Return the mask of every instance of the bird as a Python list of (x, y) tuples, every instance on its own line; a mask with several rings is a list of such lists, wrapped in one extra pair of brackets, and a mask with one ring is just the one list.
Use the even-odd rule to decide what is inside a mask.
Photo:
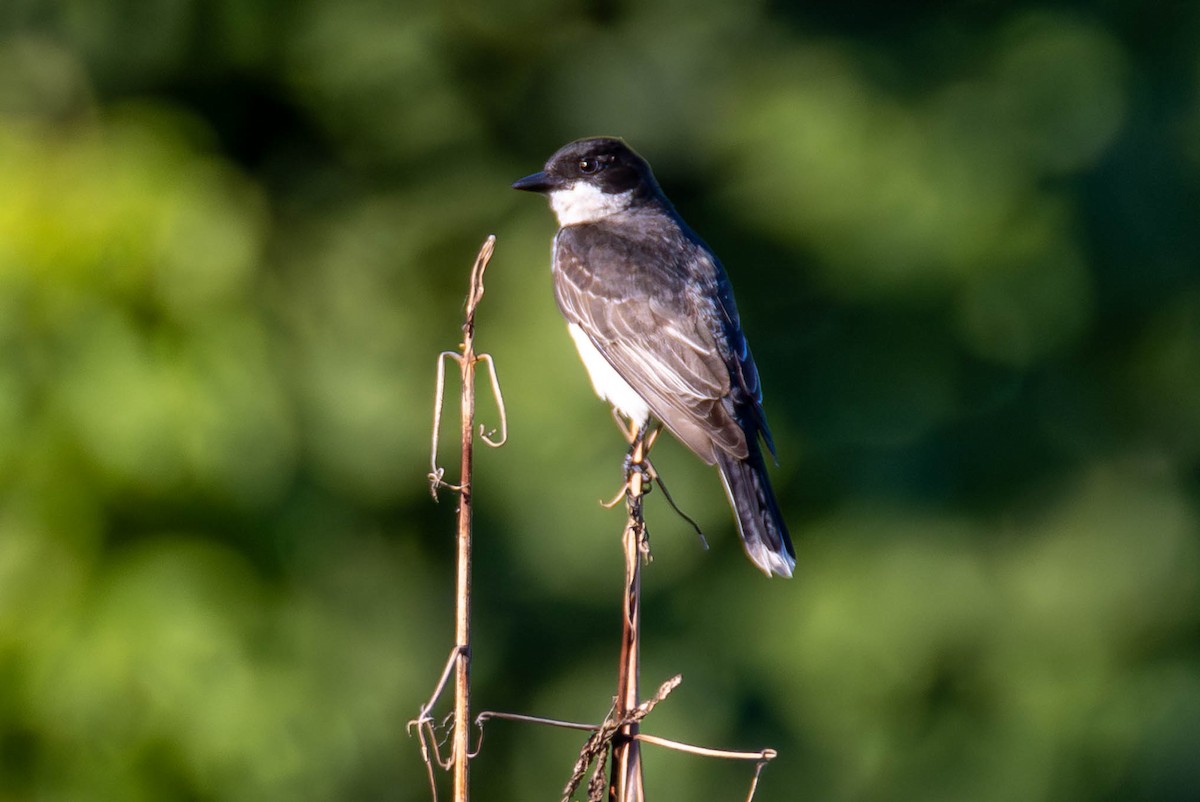
[(597, 395), (641, 431), (655, 419), (704, 462), (717, 467), (748, 558), (767, 576), (792, 577), (796, 555), (768, 476), (761, 443), (776, 455), (763, 407), (759, 374), (741, 326), (730, 281), (716, 256), (682, 219), (657, 182), (648, 162), (618, 137), (592, 137), (569, 142), (554, 153), (540, 171), (513, 182), (512, 188), (546, 195), (560, 225), (553, 239), (551, 268), (555, 298)]

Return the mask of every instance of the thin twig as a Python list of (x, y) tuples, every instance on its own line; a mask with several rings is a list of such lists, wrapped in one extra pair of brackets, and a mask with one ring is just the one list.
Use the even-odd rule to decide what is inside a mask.
[(409, 721), (406, 728), (411, 737), (414, 727), (417, 732), (422, 758), (426, 767), (432, 799), (436, 802), (437, 792), (433, 764), (434, 760), (444, 769), (448, 769), (451, 763), (442, 759), (438, 745), (434, 723), (430, 713), (437, 703), (458, 660), (459, 651), (456, 647), (451, 652), (441, 676), (430, 698), (420, 709), (417, 718)]
[[(719, 759), (769, 761), (778, 757), (775, 749), (767, 748), (753, 752), (726, 750), (698, 746), (662, 737), (640, 732), (634, 737), (639, 742), (700, 756)], [(505, 720), (520, 723), (526, 723), (580, 731), (595, 732), (603, 726), (593, 724), (497, 711), (483, 711), (476, 716), (475, 723), (480, 728), (491, 719)]]
[(409, 721), (407, 725), (410, 731), (414, 726), (418, 726), (426, 721), (432, 721), (430, 714), (440, 697), (442, 693), (460, 654), (459, 650), (456, 646), (451, 652), (440, 679), (435, 688), (429, 700), (420, 708), (417, 719)]
[(464, 336), (461, 348), (462, 385), (461, 406), (461, 467), (457, 531), (455, 646), (460, 650), (455, 675), (454, 742), (454, 773), (453, 778), (454, 802), (468, 802), (469, 797), (470, 677), (470, 615), (473, 491), (473, 441), (475, 398), (475, 367), (476, 357), (474, 348), (475, 312), (484, 292), (483, 275), (494, 248), (495, 236), (489, 236), (481, 248), (472, 268), (463, 329)]
[[(478, 714), (475, 721), (482, 741), (484, 724), (489, 720), (496, 719), (595, 733), (586, 743), (564, 792), (564, 802), (576, 791), (592, 760), (598, 761), (596, 766), (603, 766), (609, 745), (620, 723), (612, 719), (612, 712), (601, 725), (496, 711), (484, 711)], [(778, 756), (776, 750), (768, 748), (752, 752), (718, 749), (699, 746), (640, 732), (632, 737), (641, 743), (708, 758), (742, 761), (756, 761), (746, 802), (751, 802), (756, 791), (758, 780), (765, 765)], [(662, 686), (656, 696), (638, 708), (638, 721), (642, 718), (677, 685), (681, 678), (677, 675)]]
[(625, 589), (623, 599), (622, 634), (617, 691), (615, 702), (616, 718), (623, 720), (612, 740), (612, 760), (608, 793), (609, 802), (645, 802), (640, 747), (634, 737), (638, 731), (638, 719), (633, 716), (639, 707), (640, 638), (641, 602), (641, 567), (643, 554), (648, 554), (642, 499), (647, 484), (643, 462), (656, 430), (647, 435), (646, 427), (631, 427), (631, 450), (626, 465), (626, 498), (627, 520), (623, 535), (625, 562)]
[[(491, 447), (501, 447), (507, 440), (507, 421), (506, 410), (493, 358), (488, 353), (475, 355), (473, 351), (474, 323), (475, 311), (484, 294), (483, 274), (494, 250), (495, 236), (490, 235), (481, 248), (472, 267), (468, 295), (466, 302), (466, 321), (463, 326), (464, 341), (460, 346), (462, 354), (451, 351), (444, 351), (438, 355), (436, 373), (434, 411), (431, 444), (431, 470), (428, 475), (431, 493), (435, 501), (439, 500), (436, 492), (442, 488), (461, 492), (463, 485), (451, 485), (442, 480), (446, 469), (439, 467), (437, 458), (439, 442), (442, 410), (444, 405), (445, 361), (449, 357), (457, 362), (465, 382), (468, 369), (472, 374), (472, 394), (474, 390), (473, 377), (474, 365), (482, 362), (487, 365), (490, 385), (499, 415), (500, 439), (493, 439), (494, 429), (490, 430), (481, 424), (479, 434), (482, 440)], [(472, 417), (474, 412), (472, 396)]]
[(432, 430), (431, 457), (431, 471), (428, 475), (431, 494), (434, 500), (438, 501), (437, 491), (440, 487), (457, 491), (461, 487), (446, 483), (443, 478), (446, 469), (439, 467), (437, 460), (442, 409), (444, 401), (445, 369), (445, 360), (449, 358), (455, 360), (461, 368), (463, 363), (462, 358), (457, 352), (445, 351), (439, 354), (437, 361), (435, 391), (434, 414)]
[(757, 789), (758, 782), (762, 772), (769, 761), (775, 757), (774, 750), (766, 750), (772, 752), (771, 756), (759, 761), (756, 765), (754, 773), (752, 777), (746, 800), (746, 802), (752, 802)]
[(480, 438), (488, 445), (494, 448), (499, 448), (507, 442), (508, 434), (506, 410), (493, 358), (487, 353), (478, 355), (476, 361), (487, 365), (491, 389), (498, 408), (500, 436), (497, 440), (492, 439), (496, 429), (489, 430), (481, 423), (479, 430)]
[(480, 727), (489, 720), (494, 719), (506, 720), (521, 723), (526, 723), (557, 727), (567, 729), (593, 732), (599, 729), (598, 725), (560, 720), (522, 714), (508, 713), (496, 711), (483, 711), (476, 716), (476, 725)]
[[(409, 727), (417, 730), (434, 800), (437, 796), (433, 762), (453, 771), (453, 802), (469, 802), (470, 726), (470, 622), (472, 523), (472, 483), (475, 403), (475, 368), (478, 362), (486, 363), (500, 418), (501, 437), (494, 441), (482, 426), (479, 435), (490, 446), (500, 446), (507, 438), (506, 415), (494, 363), (489, 355), (476, 355), (474, 348), (475, 312), (484, 292), (483, 275), (494, 249), (495, 237), (490, 235), (480, 248), (471, 270), (460, 353), (446, 351), (438, 356), (431, 452), (430, 490), (436, 501), (438, 488), (449, 488), (459, 493), (456, 535), (456, 583), (455, 648), (432, 697)], [(445, 364), (447, 358), (455, 359), (460, 369), (461, 381), (460, 429), (461, 467), (459, 485), (450, 485), (443, 480), (444, 470), (437, 465), (437, 456), (442, 407), (444, 402)], [(441, 758), (431, 712), (453, 671), (455, 698), (452, 729), (453, 746), (448, 761)]]
[(740, 760), (769, 761), (778, 756), (776, 750), (768, 748), (755, 752), (724, 750), (698, 746), (643, 733), (639, 733), (635, 738), (641, 742), (654, 745), (673, 750), (705, 757), (732, 760)]
[[(585, 729), (593, 731), (581, 751), (567, 785), (564, 789), (563, 802), (568, 802), (592, 764), (597, 763), (592, 777), (602, 776), (603, 765), (610, 749), (615, 753), (619, 742), (632, 737), (622, 734), (623, 730), (635, 726), (660, 702), (666, 698), (682, 681), (681, 675), (676, 675), (660, 685), (655, 695), (630, 711), (619, 711), (615, 704), (599, 727), (547, 720), (539, 723), (544, 723), (576, 729)], [(589, 782), (589, 800), (592, 796), (593, 785)]]

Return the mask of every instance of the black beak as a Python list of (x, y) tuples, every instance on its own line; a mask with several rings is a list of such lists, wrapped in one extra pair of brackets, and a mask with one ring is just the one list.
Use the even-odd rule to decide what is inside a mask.
[(512, 184), (512, 188), (519, 190), (543, 193), (551, 191), (561, 186), (561, 182), (543, 171), (535, 173), (520, 179)]

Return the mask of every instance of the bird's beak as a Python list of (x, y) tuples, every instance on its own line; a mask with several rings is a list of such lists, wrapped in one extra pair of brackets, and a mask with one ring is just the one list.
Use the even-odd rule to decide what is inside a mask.
[(543, 171), (532, 174), (520, 179), (512, 184), (512, 188), (519, 190), (543, 193), (549, 192), (560, 187), (561, 181)]

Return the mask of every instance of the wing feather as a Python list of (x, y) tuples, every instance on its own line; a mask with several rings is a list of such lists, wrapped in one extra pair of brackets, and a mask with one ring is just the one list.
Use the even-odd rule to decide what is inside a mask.
[[(555, 241), (555, 294), (563, 315), (586, 333), (598, 351), (646, 402), (652, 412), (674, 435), (710, 465), (717, 459), (714, 447), (742, 459), (748, 454), (746, 434), (738, 419), (735, 396), (749, 394), (756, 408), (757, 375), (750, 360), (748, 371), (742, 366), (744, 345), (735, 316), (724, 302), (725, 281), (720, 268), (704, 247), (696, 244), (683, 255), (673, 254), (646, 237), (624, 237), (614, 230), (596, 231), (597, 226), (574, 226), (562, 229)], [(738, 343), (729, 342), (729, 323), (738, 335)]]

